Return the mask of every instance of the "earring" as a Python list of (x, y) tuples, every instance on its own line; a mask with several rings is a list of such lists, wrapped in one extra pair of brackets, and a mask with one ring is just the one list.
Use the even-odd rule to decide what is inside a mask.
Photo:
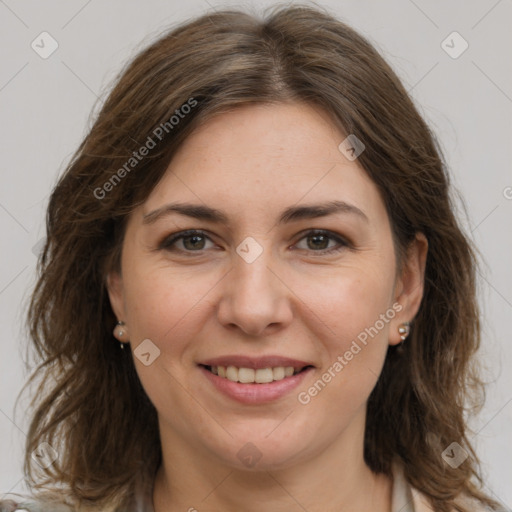
[(398, 331), (400, 335), (402, 342), (409, 336), (410, 330), (410, 322), (404, 322), (399, 326)]
[[(125, 329), (124, 331), (123, 326), (125, 326), (125, 323), (121, 321), (118, 321), (114, 329), (113, 333), (116, 338), (123, 338), (125, 334)], [(120, 348), (124, 350), (124, 344), (125, 342), (120, 341)]]

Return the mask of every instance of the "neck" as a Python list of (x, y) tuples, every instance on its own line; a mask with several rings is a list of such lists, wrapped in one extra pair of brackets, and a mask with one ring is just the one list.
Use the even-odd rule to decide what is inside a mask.
[(283, 512), (302, 509), (311, 512), (370, 510), (374, 512), (391, 512), (392, 480), (384, 475), (375, 475), (364, 462), (362, 436), (355, 442), (353, 435), (341, 436), (337, 443), (328, 446), (313, 459), (308, 458), (286, 468), (273, 468), (262, 470), (240, 470), (221, 461), (215, 461), (210, 453), (200, 454), (186, 443), (178, 443), (175, 438), (170, 445), (168, 436), (162, 436), (162, 446), (180, 447), (163, 453), (163, 462), (156, 475), (153, 496), (155, 512), (169, 512), (188, 511), (212, 512), (220, 510), (224, 512), (258, 512), (262, 509)]

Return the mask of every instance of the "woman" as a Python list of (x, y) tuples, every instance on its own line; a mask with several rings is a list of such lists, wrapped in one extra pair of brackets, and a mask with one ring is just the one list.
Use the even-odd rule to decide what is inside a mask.
[(496, 510), (498, 505), (482, 492), (477, 458), (468, 439), (464, 411), (479, 399), (480, 381), (469, 365), (479, 343), (479, 322), (475, 296), (475, 258), (454, 216), (446, 172), (437, 144), (395, 74), (366, 40), (330, 15), (308, 7), (280, 8), (263, 21), (238, 11), (226, 11), (199, 18), (168, 33), (135, 58), (121, 75), (94, 124), (51, 196), (47, 218), (47, 241), (29, 314), (32, 339), (42, 360), (40, 388), (28, 437), (25, 466), (39, 503), (4, 502), (4, 510), (47, 509), (143, 511), (291, 510), (454, 511)]

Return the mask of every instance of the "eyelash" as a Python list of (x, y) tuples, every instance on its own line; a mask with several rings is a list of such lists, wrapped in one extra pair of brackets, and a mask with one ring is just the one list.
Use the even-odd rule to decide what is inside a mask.
[[(193, 253), (201, 253), (207, 249), (203, 249), (195, 251), (178, 249), (173, 245), (179, 240), (194, 236), (199, 236), (204, 237), (213, 242), (209, 236), (204, 232), (200, 230), (187, 230), (173, 234), (167, 237), (159, 244), (158, 248), (164, 250), (172, 252)], [(298, 241), (311, 236), (322, 235), (334, 240), (340, 245), (336, 247), (316, 251), (311, 249), (312, 252), (322, 254), (322, 255), (340, 252), (348, 247), (352, 245), (345, 239), (338, 235), (326, 230), (317, 229), (313, 229), (304, 233), (302, 237)]]

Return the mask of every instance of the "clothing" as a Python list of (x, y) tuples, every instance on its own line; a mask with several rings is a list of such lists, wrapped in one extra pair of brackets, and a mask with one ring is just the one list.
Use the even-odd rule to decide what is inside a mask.
[(393, 465), (393, 480), (392, 503), (392, 512), (433, 512), (433, 510), (430, 506), (425, 498), (416, 490), (411, 487), (407, 482), (404, 475), (402, 467), (397, 464)]
[[(392, 512), (434, 512), (427, 500), (423, 495), (409, 485), (406, 480), (401, 466), (396, 463), (393, 467), (392, 508)], [(40, 501), (36, 501), (12, 495), (12, 497), (6, 496), (0, 500), (0, 512), (13, 512), (17, 510), (25, 510), (28, 512), (74, 512), (71, 508), (65, 505), (50, 504)], [(154, 512), (152, 501), (152, 491), (138, 495), (129, 511), (122, 512)], [(473, 509), (475, 512), (484, 511), (483, 506), (475, 505)]]

